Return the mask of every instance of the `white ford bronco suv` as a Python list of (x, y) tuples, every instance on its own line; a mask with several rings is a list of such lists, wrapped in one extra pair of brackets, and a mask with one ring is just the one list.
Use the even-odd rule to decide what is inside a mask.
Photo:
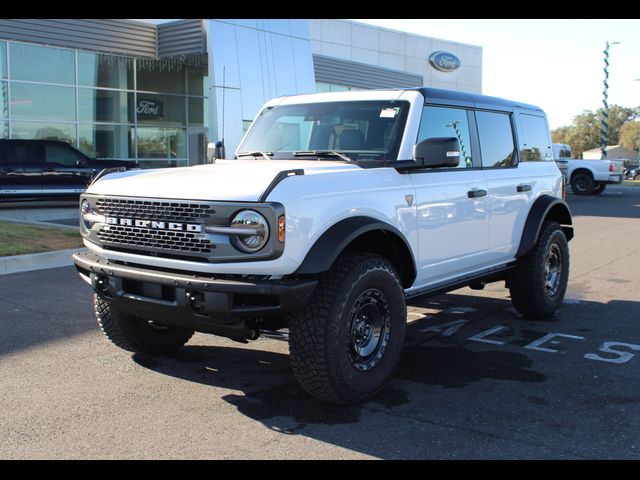
[(361, 402), (383, 390), (401, 354), (407, 319), (407, 301), (468, 286), (481, 289), (488, 282), (505, 281), (516, 309), (526, 317), (549, 317), (563, 302), (569, 273), (568, 241), (573, 237), (571, 213), (563, 198), (563, 178), (554, 160), (546, 116), (538, 107), (486, 96), (428, 88), (299, 95), (273, 99), (264, 106), (239, 145), (234, 158), (199, 166), (109, 173), (96, 180), (81, 197), (81, 230), (88, 252), (73, 255), (80, 276), (93, 286), (97, 321), (109, 340), (127, 351), (165, 355), (180, 349), (197, 330), (242, 341), (288, 329), (290, 356), (295, 376), (306, 391), (320, 399), (341, 403)]

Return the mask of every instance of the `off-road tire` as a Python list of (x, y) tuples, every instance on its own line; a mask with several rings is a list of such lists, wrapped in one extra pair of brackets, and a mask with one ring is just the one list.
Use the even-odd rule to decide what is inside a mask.
[[(557, 222), (550, 221), (543, 224), (537, 243), (531, 252), (518, 260), (517, 267), (510, 276), (509, 286), (512, 302), (517, 311), (526, 317), (541, 318), (551, 317), (561, 305), (566, 291), (569, 272), (569, 254), (568, 243), (561, 227)], [(556, 272), (556, 277), (552, 276), (554, 268)]]
[(94, 293), (94, 304), (96, 319), (101, 329), (108, 339), (117, 346), (125, 350), (136, 353), (143, 353), (153, 355), (170, 354), (175, 352), (185, 345), (192, 336), (194, 331), (178, 327), (162, 326), (136, 316), (124, 314), (113, 309), (110, 304), (98, 295)]
[(597, 183), (592, 193), (594, 195), (598, 195), (602, 193), (606, 188), (607, 184), (603, 183)]
[[(394, 370), (401, 353), (406, 329), (406, 304), (403, 287), (396, 270), (390, 261), (378, 255), (360, 252), (347, 252), (339, 257), (329, 271), (321, 275), (319, 282), (306, 308), (293, 316), (290, 321), (290, 355), (293, 371), (302, 388), (313, 396), (325, 401), (344, 404), (359, 403), (378, 394), (386, 385)], [(378, 325), (386, 325), (385, 330), (381, 326), (377, 341), (374, 336), (355, 335), (366, 322), (376, 323), (372, 318), (378, 318)], [(362, 352), (375, 344), (375, 350), (367, 356), (359, 356), (359, 341), (365, 344)], [(365, 331), (376, 331), (364, 325)], [(372, 343), (367, 343), (363, 340), (368, 338)]]
[(570, 184), (572, 192), (577, 195), (591, 195), (593, 192), (595, 187), (595, 183), (593, 178), (590, 173), (582, 172), (578, 172), (572, 176)]

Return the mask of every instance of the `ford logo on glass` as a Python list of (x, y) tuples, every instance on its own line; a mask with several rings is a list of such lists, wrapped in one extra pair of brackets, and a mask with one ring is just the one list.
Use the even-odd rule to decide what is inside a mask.
[(138, 98), (137, 106), (137, 110), (138, 118), (143, 120), (158, 119), (163, 118), (163, 102), (160, 100), (142, 98)]
[(450, 72), (455, 70), (460, 67), (461, 63), (460, 59), (455, 55), (451, 53), (443, 51), (437, 51), (432, 54), (429, 58), (429, 63), (436, 69), (443, 72)]

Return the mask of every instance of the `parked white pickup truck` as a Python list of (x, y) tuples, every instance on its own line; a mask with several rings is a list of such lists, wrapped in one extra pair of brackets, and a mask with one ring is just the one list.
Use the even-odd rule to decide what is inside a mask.
[(553, 144), (554, 156), (556, 163), (565, 177), (566, 182), (570, 184), (572, 192), (577, 195), (589, 195), (602, 193), (605, 189), (607, 184), (618, 184), (622, 182), (624, 174), (624, 165), (622, 161), (614, 160), (594, 160), (574, 159), (569, 145), (565, 144)]

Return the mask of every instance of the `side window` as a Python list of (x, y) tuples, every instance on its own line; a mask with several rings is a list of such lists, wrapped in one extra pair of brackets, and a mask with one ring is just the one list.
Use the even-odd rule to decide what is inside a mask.
[(29, 164), (35, 164), (42, 163), (42, 158), (40, 145), (29, 143), (7, 143), (5, 146), (5, 162), (11, 164), (16, 164), (20, 165)]
[(47, 164), (56, 164), (68, 167), (76, 167), (78, 161), (85, 158), (78, 152), (72, 148), (63, 145), (55, 144), (45, 144), (45, 160)]
[(458, 139), (460, 150), (460, 161), (457, 168), (468, 168), (473, 167), (467, 110), (458, 108), (426, 106), (423, 111), (417, 142), (430, 138), (443, 137), (454, 137)]
[(540, 116), (525, 114), (520, 114), (519, 118), (520, 122), (520, 126), (519, 135), (521, 144), (520, 147), (520, 161), (554, 161), (553, 152), (550, 140), (549, 132), (545, 118)]
[(508, 167), (513, 165), (515, 160), (515, 152), (512, 127), (509, 114), (493, 112), (477, 111), (476, 116), (482, 159), (482, 167)]

